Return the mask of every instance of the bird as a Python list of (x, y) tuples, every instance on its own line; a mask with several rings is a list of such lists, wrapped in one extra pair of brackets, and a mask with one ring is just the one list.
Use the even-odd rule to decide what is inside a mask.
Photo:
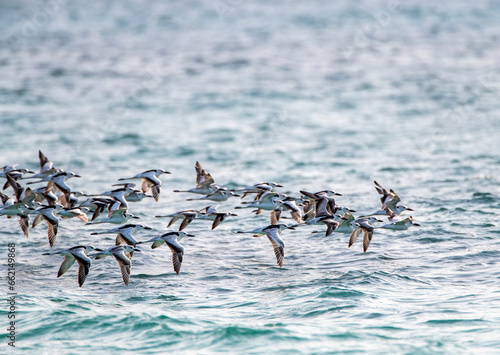
[(45, 253), (41, 255), (49, 255), (60, 254), (64, 255), (64, 259), (59, 269), (57, 277), (62, 276), (74, 263), (76, 259), (79, 265), (78, 275), (78, 279), (79, 287), (83, 285), (89, 272), (92, 261), (88, 256), (89, 252), (94, 251), (102, 251), (102, 249), (97, 248), (91, 245), (87, 246), (77, 246), (63, 250), (51, 253)]
[(127, 245), (131, 245), (135, 247), (139, 242), (134, 238), (133, 234), (141, 230), (152, 230), (152, 228), (145, 226), (141, 224), (127, 224), (122, 226), (121, 226), (102, 232), (94, 232), (90, 234), (92, 235), (113, 234), (117, 234), (115, 242), (117, 246), (125, 242)]
[(283, 241), (280, 237), (279, 232), (280, 232), (286, 229), (290, 229), (294, 230), (295, 228), (293, 226), (289, 226), (285, 224), (279, 224), (275, 225), (271, 225), (248, 232), (237, 232), (240, 233), (253, 233), (253, 237), (260, 237), (266, 234), (273, 247), (277, 262), (277, 263), (281, 268), (283, 265), (285, 251), (284, 253), (285, 246)]
[(97, 224), (108, 223), (117, 224), (121, 224), (126, 223), (129, 219), (133, 218), (135, 219), (139, 219), (139, 217), (132, 215), (134, 214), (128, 213), (126, 209), (116, 209), (118, 210), (111, 211), (106, 218), (86, 223), (88, 225)]
[(47, 225), (49, 243), (51, 248), (53, 247), (56, 237), (58, 230), (59, 224), (59, 220), (56, 216), (55, 213), (59, 211), (63, 208), (61, 205), (51, 206), (42, 206), (28, 213), (34, 214), (38, 214), (33, 221), (32, 228), (34, 228), (43, 220), (45, 220)]
[(36, 199), (36, 195), (31, 188), (25, 188), (20, 184), (12, 178), (10, 174), (6, 175), (7, 180), (14, 191), (14, 195), (17, 202), (21, 202), (28, 205), (28, 206), (32, 205), (32, 202)]
[(388, 208), (387, 209), (387, 214), (389, 217), (389, 223), (376, 228), (395, 230), (406, 230), (411, 226), (420, 226), (420, 224), (413, 222), (413, 217), (411, 216), (404, 219), (403, 219)]
[(351, 234), (353, 230), (357, 227), (350, 224), (355, 220), (355, 218), (350, 211), (346, 211), (343, 215), (339, 225), (337, 227), (333, 232)]
[(228, 217), (231, 216), (236, 216), (238, 215), (230, 212), (224, 212), (218, 211), (218, 206), (216, 205), (211, 205), (213, 206), (208, 206), (203, 209), (199, 210), (197, 214), (196, 219), (200, 219), (213, 221), (212, 225), (211, 230), (213, 230), (222, 222)]
[(307, 201), (304, 205), (304, 215), (303, 219), (307, 221), (307, 220), (312, 218), (317, 217), (336, 214), (340, 207), (336, 205), (336, 201), (334, 197), (328, 195), (331, 194), (334, 196), (342, 196), (342, 195), (331, 190), (324, 190), (314, 193), (308, 192), (300, 189), (300, 193), (305, 196), (304, 200)]
[(186, 199), (186, 201), (205, 200), (219, 201), (218, 202), (226, 201), (231, 197), (237, 197), (241, 196), (236, 194), (232, 191), (229, 191), (224, 188), (219, 188), (219, 189), (212, 193), (201, 198), (191, 199)]
[(325, 215), (306, 221), (305, 223), (309, 225), (319, 225), (323, 224), (327, 226), (326, 234), (324, 235), (328, 236), (330, 235), (341, 225), (342, 221), (347, 220), (347, 218), (337, 214), (333, 214), (335, 215)]
[(278, 224), (280, 217), (282, 211), (284, 210), (289, 211), (293, 219), (298, 223), (302, 223), (302, 217), (301, 212), (299, 208), (296, 203), (297, 199), (292, 197), (287, 197), (281, 200), (281, 206), (275, 210), (271, 212), (271, 224)]
[(3, 208), (0, 209), (0, 215), (6, 215), (8, 219), (14, 216), (19, 216), (19, 225), (23, 233), (27, 237), (29, 237), (29, 227), (30, 229), (29, 212), (30, 208), (25, 204), (21, 202), (14, 202), (14, 199), (10, 198), (1, 192), (0, 194), (3, 204)]
[(351, 222), (351, 224), (354, 228), (351, 234), (348, 246), (350, 248), (357, 239), (363, 231), (363, 251), (366, 252), (369, 246), (373, 236), (374, 228), (370, 223), (379, 222), (384, 222), (381, 220), (377, 219), (374, 217), (367, 218), (359, 218)]
[(133, 189), (136, 185), (133, 183), (117, 183), (119, 184), (114, 184), (111, 186), (120, 186), (123, 188), (127, 189), (127, 190), (124, 195), (125, 198), (127, 202), (137, 202), (142, 201), (145, 197), (152, 198), (154, 197), (152, 195), (148, 195), (140, 190)]
[(95, 255), (95, 259), (101, 259), (107, 256), (113, 255), (118, 263), (120, 268), (123, 280), (126, 286), (130, 285), (129, 284), (131, 272), (131, 256), (132, 258), (131, 252), (140, 252), (140, 250), (132, 246), (128, 245), (122, 245), (118, 246), (114, 246), (100, 252)]
[(194, 235), (183, 232), (168, 232), (163, 234), (146, 241), (138, 243), (142, 243), (153, 242), (150, 248), (155, 249), (164, 244), (165, 244), (171, 249), (172, 255), (172, 259), (174, 271), (179, 274), (181, 266), (183, 259), (184, 252), (184, 248), (179, 242), (185, 237), (195, 237)]
[(12, 178), (8, 172), (6, 176), (8, 182), (14, 191), (14, 198), (10, 198), (1, 192), (1, 194), (3, 205), (4, 207), (0, 210), (0, 214), (9, 216), (8, 219), (12, 216), (19, 216), (19, 224), (23, 233), (27, 237), (29, 237), (29, 230), (30, 226), (29, 215), (26, 210), (32, 207), (36, 198), (36, 194), (29, 188), (25, 188)]
[(388, 191), (384, 188), (376, 181), (374, 181), (376, 190), (382, 197), (380, 198), (382, 205), (381, 209), (373, 213), (369, 214), (363, 217), (378, 215), (387, 215), (387, 209), (390, 209), (394, 214), (399, 215), (405, 211), (414, 211), (414, 210), (404, 205), (397, 205), (401, 202), (401, 198), (392, 189)]
[(134, 191), (133, 188), (126, 186), (119, 188), (104, 192), (98, 195), (103, 196), (110, 196), (114, 198), (120, 202), (120, 204), (118, 208), (128, 209), (128, 202), (126, 198), (126, 196)]
[(254, 193), (258, 194), (255, 200), (259, 200), (261, 194), (267, 191), (272, 191), (274, 187), (278, 187), (282, 188), (284, 186), (274, 182), (259, 182), (252, 185), (242, 189), (238, 189), (234, 191), (244, 191), (244, 193), (241, 198), (243, 198), (242, 199), (250, 194)]
[(57, 216), (61, 216), (62, 218), (67, 219), (76, 217), (80, 220), (86, 223), (88, 222), (88, 218), (86, 213), (84, 213), (89, 211), (89, 209), (85, 207), (75, 207), (71, 208), (64, 208), (60, 210), (56, 213)]
[(116, 198), (110, 197), (90, 197), (78, 206), (80, 207), (88, 207), (93, 213), (91, 220), (92, 221), (96, 220), (107, 208), (108, 214), (113, 211), (118, 209), (120, 202), (115, 199)]
[[(9, 176), (15, 181), (16, 181), (23, 178), (25, 173), (29, 173), (34, 174), (34, 172), (28, 169), (23, 168), (21, 169), (11, 169), (14, 167), (18, 165), (19, 164), (16, 164), (12, 166), (5, 166), (3, 172), (0, 172), (0, 177), (5, 177)], [(11, 184), (12, 183), (8, 180), (3, 186), (3, 190), (6, 190)]]
[(51, 161), (39, 150), (40, 171), (36, 174), (29, 177), (30, 179), (33, 178), (40, 178), (42, 179), (50, 176), (62, 171), (61, 169), (57, 169), (53, 167), (53, 162)]
[(222, 185), (215, 184), (213, 177), (204, 169), (198, 161), (197, 161), (195, 165), (196, 175), (196, 186), (188, 190), (172, 190), (177, 193), (182, 192), (192, 193), (206, 195), (210, 195), (220, 189)]
[(174, 224), (174, 223), (180, 219), (182, 219), (181, 226), (180, 224), (179, 231), (181, 231), (187, 227), (196, 217), (198, 213), (198, 211), (194, 210), (185, 210), (166, 215), (158, 215), (154, 217), (159, 218), (171, 218), (170, 222), (168, 223), (167, 228)]
[(135, 179), (141, 179), (142, 181), (141, 189), (143, 193), (147, 193), (151, 189), (153, 197), (157, 203), (159, 201), (159, 197), (162, 184), (158, 177), (162, 174), (171, 174), (171, 173), (162, 169), (154, 169), (152, 170), (148, 170), (138, 174), (130, 178), (122, 178), (118, 179), (119, 181)]
[(261, 210), (268, 210), (273, 211), (277, 209), (283, 205), (282, 199), (284, 199), (288, 196), (278, 193), (269, 191), (263, 194), (260, 200), (251, 202), (242, 202), (243, 206), (239, 206), (235, 207), (236, 209), (249, 208), (257, 208)]

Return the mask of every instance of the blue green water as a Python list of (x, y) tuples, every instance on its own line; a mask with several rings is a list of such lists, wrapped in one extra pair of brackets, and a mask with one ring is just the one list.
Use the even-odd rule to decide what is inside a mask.
[[(162, 177), (163, 186), (159, 203), (148, 201), (131, 204), (131, 211), (156, 230), (137, 234), (141, 241), (165, 231), (166, 222), (152, 216), (207, 205), (171, 191), (194, 187), (194, 164), (198, 159), (219, 183), (238, 188), (260, 181), (276, 181), (285, 185), (283, 192), (297, 196), (300, 189), (315, 191), (327, 188), (344, 194), (336, 201), (357, 210), (359, 214), (375, 211), (380, 205), (372, 180), (398, 192), (420, 226), (399, 232), (377, 230), (367, 254), (358, 243), (347, 249), (348, 235), (335, 233), (327, 238), (305, 227), (281, 233), (287, 250), (283, 268), (278, 268), (268, 239), (233, 233), (268, 225), (268, 214), (257, 216), (243, 210), (211, 232), (207, 223), (193, 222), (187, 230), (198, 238), (184, 238), (185, 256), (180, 275), (173, 273), (170, 252), (166, 246), (134, 255), (130, 287), (123, 285), (115, 259), (96, 260), (83, 287), (78, 289), (75, 266), (60, 278), (56, 277), (62, 257), (41, 255), (50, 250), (43, 224), (31, 231), (29, 239), (23, 236), (15, 219), (0, 218), (0, 254), (5, 261), (9, 241), (17, 243), (17, 352), (35, 353), (271, 353), (308, 353), (487, 354), (500, 353), (500, 209), (500, 100), (500, 6), (494, 1), (458, 1), (436, 4), (432, 1), (310, 1), (304, 2), (223, 0), (219, 1), (110, 1), (5, 1), (0, 4), (0, 166), (16, 163), (37, 170), (39, 148), (60, 168), (79, 173), (83, 178), (67, 181), (74, 190), (96, 193), (108, 190), (117, 179), (149, 169), (163, 168), (173, 173)], [(90, 236), (108, 226), (86, 226), (78, 220), (63, 220), (53, 250), (89, 243), (105, 248), (113, 244), (114, 235)], [(13, 353), (5, 337), (8, 307), (0, 307), (1, 353)], [(240, 200), (230, 199), (219, 207), (234, 211)], [(3, 262), (1, 293), (7, 295), (6, 267)]]

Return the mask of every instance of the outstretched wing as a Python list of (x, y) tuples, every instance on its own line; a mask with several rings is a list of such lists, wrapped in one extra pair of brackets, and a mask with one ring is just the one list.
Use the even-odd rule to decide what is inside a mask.
[(349, 249), (354, 243), (357, 239), (361, 233), (362, 229), (360, 228), (355, 228), (351, 234), (348, 246)]

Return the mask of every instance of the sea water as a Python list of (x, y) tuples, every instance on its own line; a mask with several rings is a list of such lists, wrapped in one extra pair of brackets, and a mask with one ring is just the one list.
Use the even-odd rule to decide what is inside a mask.
[[(181, 240), (186, 252), (179, 276), (173, 272), (170, 250), (165, 246), (152, 250), (147, 243), (133, 256), (130, 286), (124, 285), (114, 257), (94, 261), (84, 286), (78, 287), (76, 266), (57, 279), (62, 256), (41, 254), (78, 245), (113, 246), (115, 235), (89, 235), (115, 225), (88, 226), (76, 219), (62, 220), (54, 247), (49, 248), (45, 224), (38, 225), (26, 239), (14, 218), (0, 217), (0, 246), (3, 304), (0, 308), (1, 353), (167, 353), (350, 353), (459, 354), (500, 353), (500, 281), (499, 174), (500, 6), (495, 1), (304, 1), (69, 1), (47, 1), (5, 1), (0, 6), (0, 166), (14, 163), (38, 172), (38, 149), (54, 162), (53, 166), (82, 175), (67, 181), (72, 190), (92, 194), (109, 190), (117, 180), (149, 169), (166, 168), (159, 202), (149, 199), (130, 204), (130, 211), (155, 230), (136, 233), (137, 240), (146, 240), (165, 232), (168, 220), (153, 217), (187, 209), (199, 209), (215, 203), (208, 201), (185, 201), (198, 196), (171, 192), (194, 187), (196, 160), (227, 188), (241, 188), (260, 181), (275, 181), (285, 186), (279, 191), (298, 198), (299, 190), (316, 191), (328, 189), (341, 193), (336, 202), (356, 210), (356, 216), (376, 211), (381, 205), (373, 181), (395, 190), (420, 226), (403, 231), (376, 230), (368, 251), (364, 254), (360, 241), (347, 249), (349, 234), (334, 233), (326, 238), (320, 225), (281, 232), (286, 248), (283, 268), (279, 267), (268, 239), (237, 233), (269, 225), (269, 214), (234, 209), (242, 200), (233, 197), (218, 208), (239, 213), (211, 231), (209, 222), (195, 221), (185, 230), (197, 236)], [(8, 243), (15, 243), (16, 348), (9, 347)]]

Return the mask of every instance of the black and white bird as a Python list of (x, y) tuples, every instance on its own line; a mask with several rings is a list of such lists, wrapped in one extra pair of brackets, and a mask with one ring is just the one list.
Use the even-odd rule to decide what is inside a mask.
[(210, 195), (219, 190), (222, 185), (216, 184), (213, 178), (201, 165), (197, 160), (195, 165), (196, 175), (196, 187), (186, 190), (173, 190), (175, 193), (182, 192), (199, 194), (206, 195)]
[(196, 217), (198, 213), (198, 211), (194, 210), (183, 210), (185, 211), (180, 211), (167, 215), (158, 215), (154, 217), (159, 218), (171, 218), (167, 226), (167, 228), (169, 227), (179, 220), (182, 219), (182, 221), (179, 228), (179, 231), (181, 231), (187, 227)]
[(39, 173), (33, 175), (28, 178), (38, 178), (43, 179), (63, 170), (57, 169), (53, 167), (53, 162), (48, 159), (40, 150), (39, 153), (40, 169)]
[(134, 214), (128, 213), (128, 210), (124, 209), (118, 209), (113, 211), (109, 212), (108, 216), (105, 218), (99, 220), (95, 220), (92, 222), (87, 223), (87, 225), (98, 224), (107, 223), (118, 224), (122, 224), (128, 222), (131, 218), (135, 219), (139, 219), (139, 217), (132, 215)]
[(51, 248), (53, 246), (56, 238), (59, 226), (59, 220), (55, 214), (63, 208), (61, 205), (51, 206), (46, 206), (42, 205), (36, 209), (29, 212), (31, 214), (37, 214), (33, 221), (32, 228), (34, 228), (43, 220), (45, 220), (47, 225), (48, 239)]
[(216, 205), (211, 205), (213, 206), (208, 206), (198, 211), (198, 215), (197, 213), (196, 219), (199, 219), (213, 221), (212, 225), (211, 230), (213, 230), (222, 222), (228, 217), (231, 216), (236, 216), (238, 215), (228, 211), (224, 212), (220, 211), (218, 211), (218, 206)]
[(57, 277), (59, 278), (61, 276), (77, 261), (79, 265), (78, 274), (78, 279), (79, 287), (81, 287), (85, 281), (90, 269), (92, 261), (88, 256), (89, 252), (94, 251), (103, 251), (90, 245), (88, 246), (77, 246), (67, 249), (51, 253), (45, 253), (42, 255), (52, 255), (59, 254), (64, 255), (64, 259), (59, 269)]
[(374, 181), (375, 187), (377, 191), (381, 195), (380, 199), (382, 206), (379, 210), (373, 213), (367, 215), (367, 216), (380, 215), (387, 215), (387, 209), (390, 209), (394, 214), (399, 215), (405, 211), (414, 211), (414, 210), (404, 205), (399, 205), (401, 199), (392, 188), (389, 192), (384, 188), (376, 181)]
[(196, 198), (186, 199), (186, 201), (204, 200), (208, 200), (221, 202), (226, 201), (231, 197), (239, 197), (240, 195), (235, 194), (233, 191), (227, 190), (224, 188), (219, 188), (219, 189), (212, 193), (201, 198)]
[(282, 205), (275, 210), (271, 212), (271, 224), (278, 224), (281, 214), (283, 210), (290, 212), (292, 218), (298, 223), (302, 223), (302, 216), (301, 211), (296, 202), (297, 200), (296, 198), (288, 196), (280, 200)]
[(131, 252), (140, 252), (140, 250), (132, 246), (128, 245), (121, 245), (117, 246), (111, 247), (95, 255), (95, 259), (100, 259), (113, 255), (118, 263), (122, 276), (123, 281), (127, 287), (129, 284), (131, 272), (131, 260), (133, 253)]
[(64, 219), (68, 219), (76, 217), (77, 218), (82, 221), (86, 223), (88, 223), (88, 217), (86, 213), (90, 210), (89, 209), (85, 207), (75, 207), (71, 208), (64, 208), (57, 211), (56, 216), (60, 216)]
[(397, 230), (406, 230), (411, 226), (420, 226), (420, 224), (413, 222), (413, 218), (412, 216), (406, 217), (408, 218), (403, 219), (398, 215), (393, 212), (389, 208), (385, 209), (389, 219), (389, 223), (383, 225), (376, 228), (384, 229)]
[(243, 191), (242, 199), (247, 196), (254, 193), (258, 195), (254, 198), (254, 201), (260, 200), (260, 198), (263, 193), (273, 191), (273, 188), (278, 187), (280, 188), (284, 186), (274, 182), (259, 182), (252, 185), (242, 189), (238, 189), (234, 191)]
[(375, 228), (369, 223), (380, 222), (384, 222), (374, 217), (370, 217), (368, 218), (359, 218), (351, 222), (351, 224), (354, 228), (351, 234), (348, 246), (350, 248), (357, 239), (363, 231), (363, 251), (366, 252), (369, 246), (373, 236), (374, 230)]
[(253, 233), (253, 237), (260, 237), (266, 234), (273, 247), (277, 262), (277, 263), (281, 268), (283, 265), (284, 258), (285, 252), (285, 246), (284, 242), (280, 237), (279, 232), (288, 229), (296, 229), (292, 226), (288, 226), (285, 224), (279, 224), (275, 225), (271, 225), (248, 232), (237, 232), (240, 233)]
[(121, 226), (102, 232), (94, 232), (90, 234), (92, 235), (113, 234), (117, 234), (115, 242), (117, 246), (123, 243), (130, 245), (135, 247), (139, 242), (134, 238), (134, 234), (141, 230), (152, 230), (152, 228), (145, 226), (141, 224), (127, 224), (122, 226)]
[(185, 237), (195, 237), (194, 235), (183, 232), (169, 232), (153, 238), (147, 241), (141, 242), (139, 243), (144, 243), (153, 242), (150, 248), (154, 249), (159, 247), (165, 243), (170, 249), (172, 253), (172, 259), (174, 271), (179, 275), (184, 254), (184, 248), (179, 242)]
[(162, 183), (159, 177), (162, 174), (171, 174), (171, 173), (162, 169), (154, 169), (152, 170), (148, 170), (138, 174), (130, 178), (121, 178), (117, 180), (121, 181), (135, 179), (141, 179), (142, 181), (141, 189), (143, 193), (147, 193), (151, 189), (154, 198), (158, 203)]

